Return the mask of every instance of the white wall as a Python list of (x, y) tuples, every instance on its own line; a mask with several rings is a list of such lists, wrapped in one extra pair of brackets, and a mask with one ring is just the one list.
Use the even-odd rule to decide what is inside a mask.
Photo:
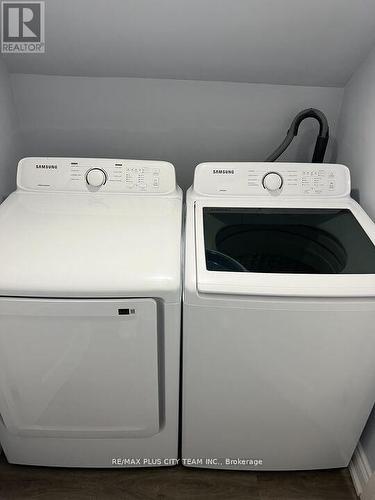
[[(180, 184), (185, 188), (191, 183), (194, 166), (199, 162), (214, 160), (262, 160), (283, 140), (292, 119), (297, 112), (306, 107), (318, 107), (327, 114), (331, 127), (331, 150), (326, 158), (335, 157), (335, 129), (342, 97), (342, 89), (331, 88), (255, 84), (146, 79), (77, 77), (13, 74), (11, 77), (24, 146), (24, 155), (57, 155), (88, 156), (151, 159), (161, 159), (171, 161), (176, 167)], [(283, 159), (310, 160), (314, 143), (316, 122), (308, 120), (301, 127), (301, 133), (296, 142)]]
[(10, 83), (9, 75), (4, 63), (0, 58), (0, 202), (15, 188), (16, 170), (17, 163), (20, 156), (19, 151), (19, 139), (17, 122), (14, 103), (13, 95)]

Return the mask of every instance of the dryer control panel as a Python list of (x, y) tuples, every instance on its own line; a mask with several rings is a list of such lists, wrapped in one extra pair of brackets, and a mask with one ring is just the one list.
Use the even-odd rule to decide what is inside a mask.
[(265, 196), (300, 197), (310, 196), (315, 197), (319, 196), (326, 197), (340, 197), (349, 195), (351, 187), (349, 170), (346, 166), (337, 164), (279, 163), (244, 162), (220, 163), (203, 163), (196, 167), (194, 178), (194, 191), (200, 194), (209, 195)]
[(167, 194), (176, 191), (175, 169), (171, 163), (159, 161), (77, 158), (60, 158), (48, 157), (36, 158), (23, 158), (18, 164), (17, 179), (17, 185), (19, 189), (36, 191), (59, 191), (127, 193), (144, 194)]

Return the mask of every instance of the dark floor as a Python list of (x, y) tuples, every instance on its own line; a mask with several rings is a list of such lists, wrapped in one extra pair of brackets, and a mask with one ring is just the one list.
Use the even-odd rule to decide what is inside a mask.
[(139, 500), (164, 499), (205, 500), (331, 500), (353, 500), (357, 499), (349, 474), (346, 469), (312, 472), (275, 473), (267, 472), (258, 473), (233, 471), (221, 471), (176, 467), (155, 469), (62, 469), (9, 465), (2, 454), (0, 458), (0, 499), (44, 499), (48, 500), (112, 499)]

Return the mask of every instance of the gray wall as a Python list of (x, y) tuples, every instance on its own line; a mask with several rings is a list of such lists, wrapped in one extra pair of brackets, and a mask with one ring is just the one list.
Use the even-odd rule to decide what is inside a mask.
[(360, 191), (361, 203), (371, 216), (375, 219), (375, 198), (374, 194), (375, 184), (375, 48), (349, 82), (345, 88), (339, 128), (339, 147), (338, 160), (350, 167), (354, 184)]
[(375, 40), (375, 0), (265, 0), (153, 0), (45, 0), (46, 14), (46, 54), (6, 54), (6, 60), (12, 72), (29, 74), (153, 78), (301, 85), (343, 86), (370, 50)]
[[(344, 96), (338, 134), (338, 161), (347, 165), (352, 172), (353, 185), (359, 189), (361, 204), (374, 219), (375, 217), (375, 94), (375, 48), (345, 87)], [(362, 444), (372, 469), (375, 470), (375, 412), (374, 410), (361, 439)]]
[[(24, 155), (61, 155), (156, 159), (170, 160), (176, 167), (180, 185), (185, 188), (191, 184), (194, 166), (200, 162), (214, 160), (262, 160), (283, 140), (291, 120), (297, 112), (306, 107), (319, 107), (326, 113), (330, 122), (332, 134), (331, 149), (326, 159), (335, 158), (335, 129), (342, 98), (342, 89), (332, 88), (213, 82), (145, 79), (50, 76), (13, 74), (11, 78), (23, 141)], [(316, 124), (309, 119), (301, 128), (301, 133), (296, 142), (282, 159), (297, 161), (309, 160), (311, 156)]]
[(20, 156), (20, 152), (18, 148), (19, 144), (19, 136), (13, 96), (8, 71), (2, 59), (0, 57), (0, 202), (15, 189), (16, 182), (16, 166)]
[(15, 187), (15, 182), (16, 166), (20, 156), (18, 148), (19, 141), (18, 129), (13, 96), (8, 72), (2, 59), (0, 59), (0, 203)]

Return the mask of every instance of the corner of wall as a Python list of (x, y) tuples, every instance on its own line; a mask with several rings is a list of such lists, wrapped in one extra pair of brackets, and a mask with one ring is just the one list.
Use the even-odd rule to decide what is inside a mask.
[(21, 156), (21, 149), (20, 132), (12, 88), (8, 71), (4, 60), (0, 57), (0, 202), (14, 190), (16, 185), (16, 172), (17, 164)]
[(345, 87), (339, 120), (337, 136), (338, 148), (337, 161), (346, 165), (350, 168), (353, 187), (359, 190), (362, 204), (371, 217), (375, 218), (375, 200), (373, 196), (375, 185), (375, 107), (375, 47), (353, 75)]

